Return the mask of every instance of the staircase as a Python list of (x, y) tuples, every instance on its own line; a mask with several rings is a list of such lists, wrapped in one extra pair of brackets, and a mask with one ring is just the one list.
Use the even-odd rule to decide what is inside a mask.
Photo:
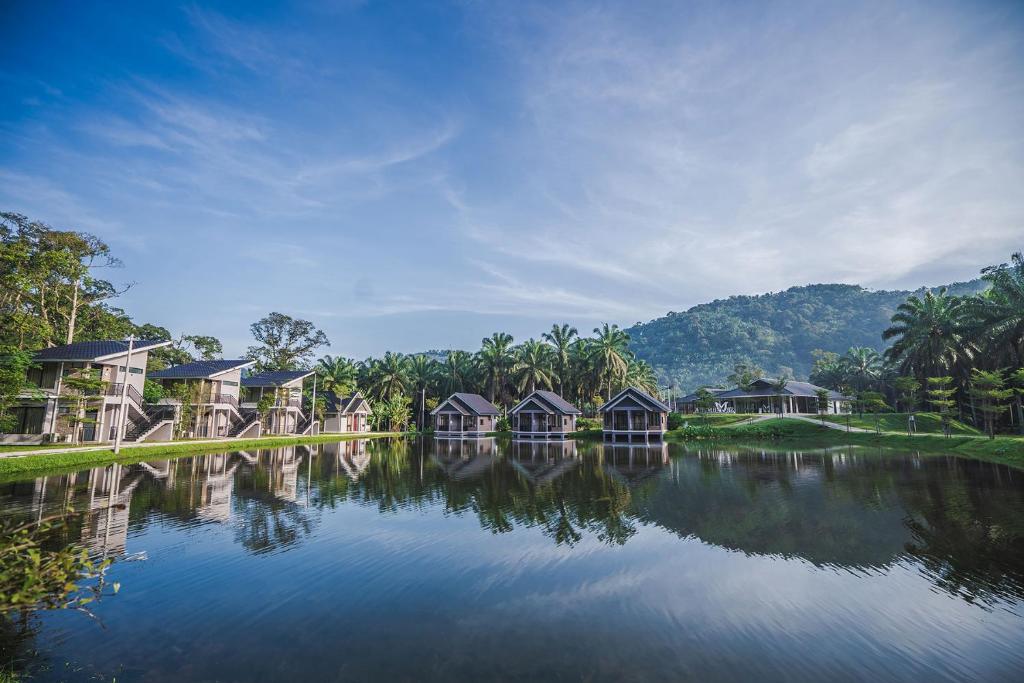
[(137, 421), (132, 421), (130, 427), (125, 433), (124, 441), (130, 442), (141, 441), (162, 424), (167, 421), (173, 421), (175, 414), (175, 410), (174, 406), (168, 405), (158, 405), (145, 408), (143, 418)]
[(251, 428), (256, 423), (260, 421), (260, 416), (254, 411), (248, 411), (242, 414), (242, 419), (228, 431), (228, 437), (237, 437)]
[(295, 434), (304, 435), (310, 433), (312, 429), (313, 425), (313, 419), (312, 415), (297, 423)]

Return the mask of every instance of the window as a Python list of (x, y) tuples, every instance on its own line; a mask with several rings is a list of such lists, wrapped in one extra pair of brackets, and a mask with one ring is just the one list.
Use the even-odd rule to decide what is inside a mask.
[(45, 409), (42, 407), (16, 407), (11, 411), (15, 421), (11, 433), (14, 434), (42, 434), (42, 429)]
[(239, 383), (234, 381), (229, 381), (225, 380), (221, 383), (225, 386), (238, 386)]

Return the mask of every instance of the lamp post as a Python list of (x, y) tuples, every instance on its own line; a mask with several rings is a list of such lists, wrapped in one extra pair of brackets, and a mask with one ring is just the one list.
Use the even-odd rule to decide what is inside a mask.
[(115, 435), (114, 453), (118, 454), (120, 450), (122, 438), (126, 420), (126, 408), (127, 390), (131, 366), (130, 363), (134, 346), (134, 335), (130, 335), (128, 341), (128, 350), (125, 365), (125, 369), (121, 392), (117, 425)]

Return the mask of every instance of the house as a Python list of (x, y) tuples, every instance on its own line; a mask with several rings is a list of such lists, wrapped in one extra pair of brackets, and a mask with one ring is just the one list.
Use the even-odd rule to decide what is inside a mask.
[(242, 390), (240, 406), (243, 413), (248, 414), (256, 412), (260, 402), (266, 400), (264, 404), (271, 403), (262, 417), (262, 432), (272, 434), (303, 434), (315, 431), (316, 426), (310, 416), (303, 412), (303, 397), (302, 392), (304, 379), (313, 375), (314, 371), (303, 371), (269, 371), (241, 377)]
[[(187, 423), (178, 427), (188, 435), (200, 437), (259, 436), (261, 429), (260, 419), (254, 411), (243, 411), (239, 401), (242, 370), (251, 366), (255, 362), (246, 360), (202, 360), (172, 367), (150, 374), (149, 378), (160, 383), (164, 391), (164, 396), (159, 405), (172, 407), (174, 412), (171, 418), (176, 425), (187, 419)], [(132, 434), (138, 441), (149, 437), (147, 433)], [(155, 428), (152, 424), (145, 429)]]
[(323, 395), (325, 402), (324, 422), (322, 432), (327, 433), (339, 433), (368, 432), (372, 430), (369, 421), (371, 410), (369, 403), (359, 391), (348, 397), (339, 397), (332, 391), (324, 391)]
[(628, 387), (617, 394), (600, 408), (603, 418), (603, 436), (606, 441), (623, 442), (661, 440), (667, 430), (667, 417), (670, 410), (666, 404), (635, 387)]
[(499, 414), (499, 409), (481, 395), (467, 393), (454, 393), (434, 409), (431, 414), (434, 418), (435, 436), (443, 438), (478, 438), (495, 431), (497, 418)]
[(559, 441), (513, 441), (508, 449), (506, 461), (523, 477), (535, 486), (547, 485), (575, 469), (581, 461), (578, 455), (576, 442), (572, 438)]
[[(832, 390), (827, 390), (808, 382), (788, 380), (780, 391), (777, 387), (777, 380), (762, 378), (754, 381), (748, 388), (719, 389), (709, 390), (713, 397), (708, 412), (721, 413), (749, 413), (814, 414), (821, 412), (836, 414), (849, 412), (850, 398)], [(680, 398), (676, 405), (679, 411), (685, 413), (694, 413), (700, 410), (696, 393)], [(828, 395), (826, 409), (820, 412), (818, 395), (819, 391), (827, 391)]]
[(580, 410), (552, 391), (535, 390), (510, 410), (511, 427), (513, 439), (563, 439), (576, 430), (576, 417), (582, 414)]
[[(22, 392), (12, 410), (15, 423), (10, 433), (0, 435), (0, 443), (29, 444), (64, 441), (100, 442), (114, 440), (123, 393), (126, 407), (126, 426), (145, 417), (143, 395), (149, 351), (169, 345), (170, 341), (134, 340), (129, 361), (129, 340), (104, 340), (81, 342), (48, 348), (37, 352), (26, 378), (32, 389)], [(89, 373), (103, 384), (99, 387), (83, 388), (77, 385)]]

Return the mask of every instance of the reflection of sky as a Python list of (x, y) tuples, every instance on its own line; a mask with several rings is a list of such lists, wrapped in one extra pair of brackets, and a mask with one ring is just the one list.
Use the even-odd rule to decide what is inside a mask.
[[(44, 619), (60, 630), (42, 643), (56, 661), (87, 662), (98, 672), (115, 672), (123, 664), (117, 680), (184, 680), (195, 677), (241, 680), (407, 678), (564, 678), (711, 679), (812, 680), (878, 677), (890, 680), (1007, 679), (1024, 664), (1022, 619), (1003, 606), (987, 611), (937, 590), (915, 564), (858, 572), (814, 565), (807, 561), (732, 551), (646, 524), (623, 545), (610, 545), (587, 533), (575, 546), (557, 545), (540, 528), (517, 525), (511, 533), (496, 534), (482, 527), (474, 510), (452, 513), (440, 502), (382, 513), (373, 505), (346, 501), (336, 507), (303, 511), (315, 520), (305, 541), (254, 554), (238, 543), (239, 511), (224, 523), (203, 523), (155, 514), (129, 531), (127, 551), (148, 553), (148, 561), (117, 563), (111, 575), (125, 586), (116, 598), (104, 600), (96, 609), (106, 631), (79, 615), (53, 614)], [(304, 494), (305, 465), (299, 468), (300, 493)]]

